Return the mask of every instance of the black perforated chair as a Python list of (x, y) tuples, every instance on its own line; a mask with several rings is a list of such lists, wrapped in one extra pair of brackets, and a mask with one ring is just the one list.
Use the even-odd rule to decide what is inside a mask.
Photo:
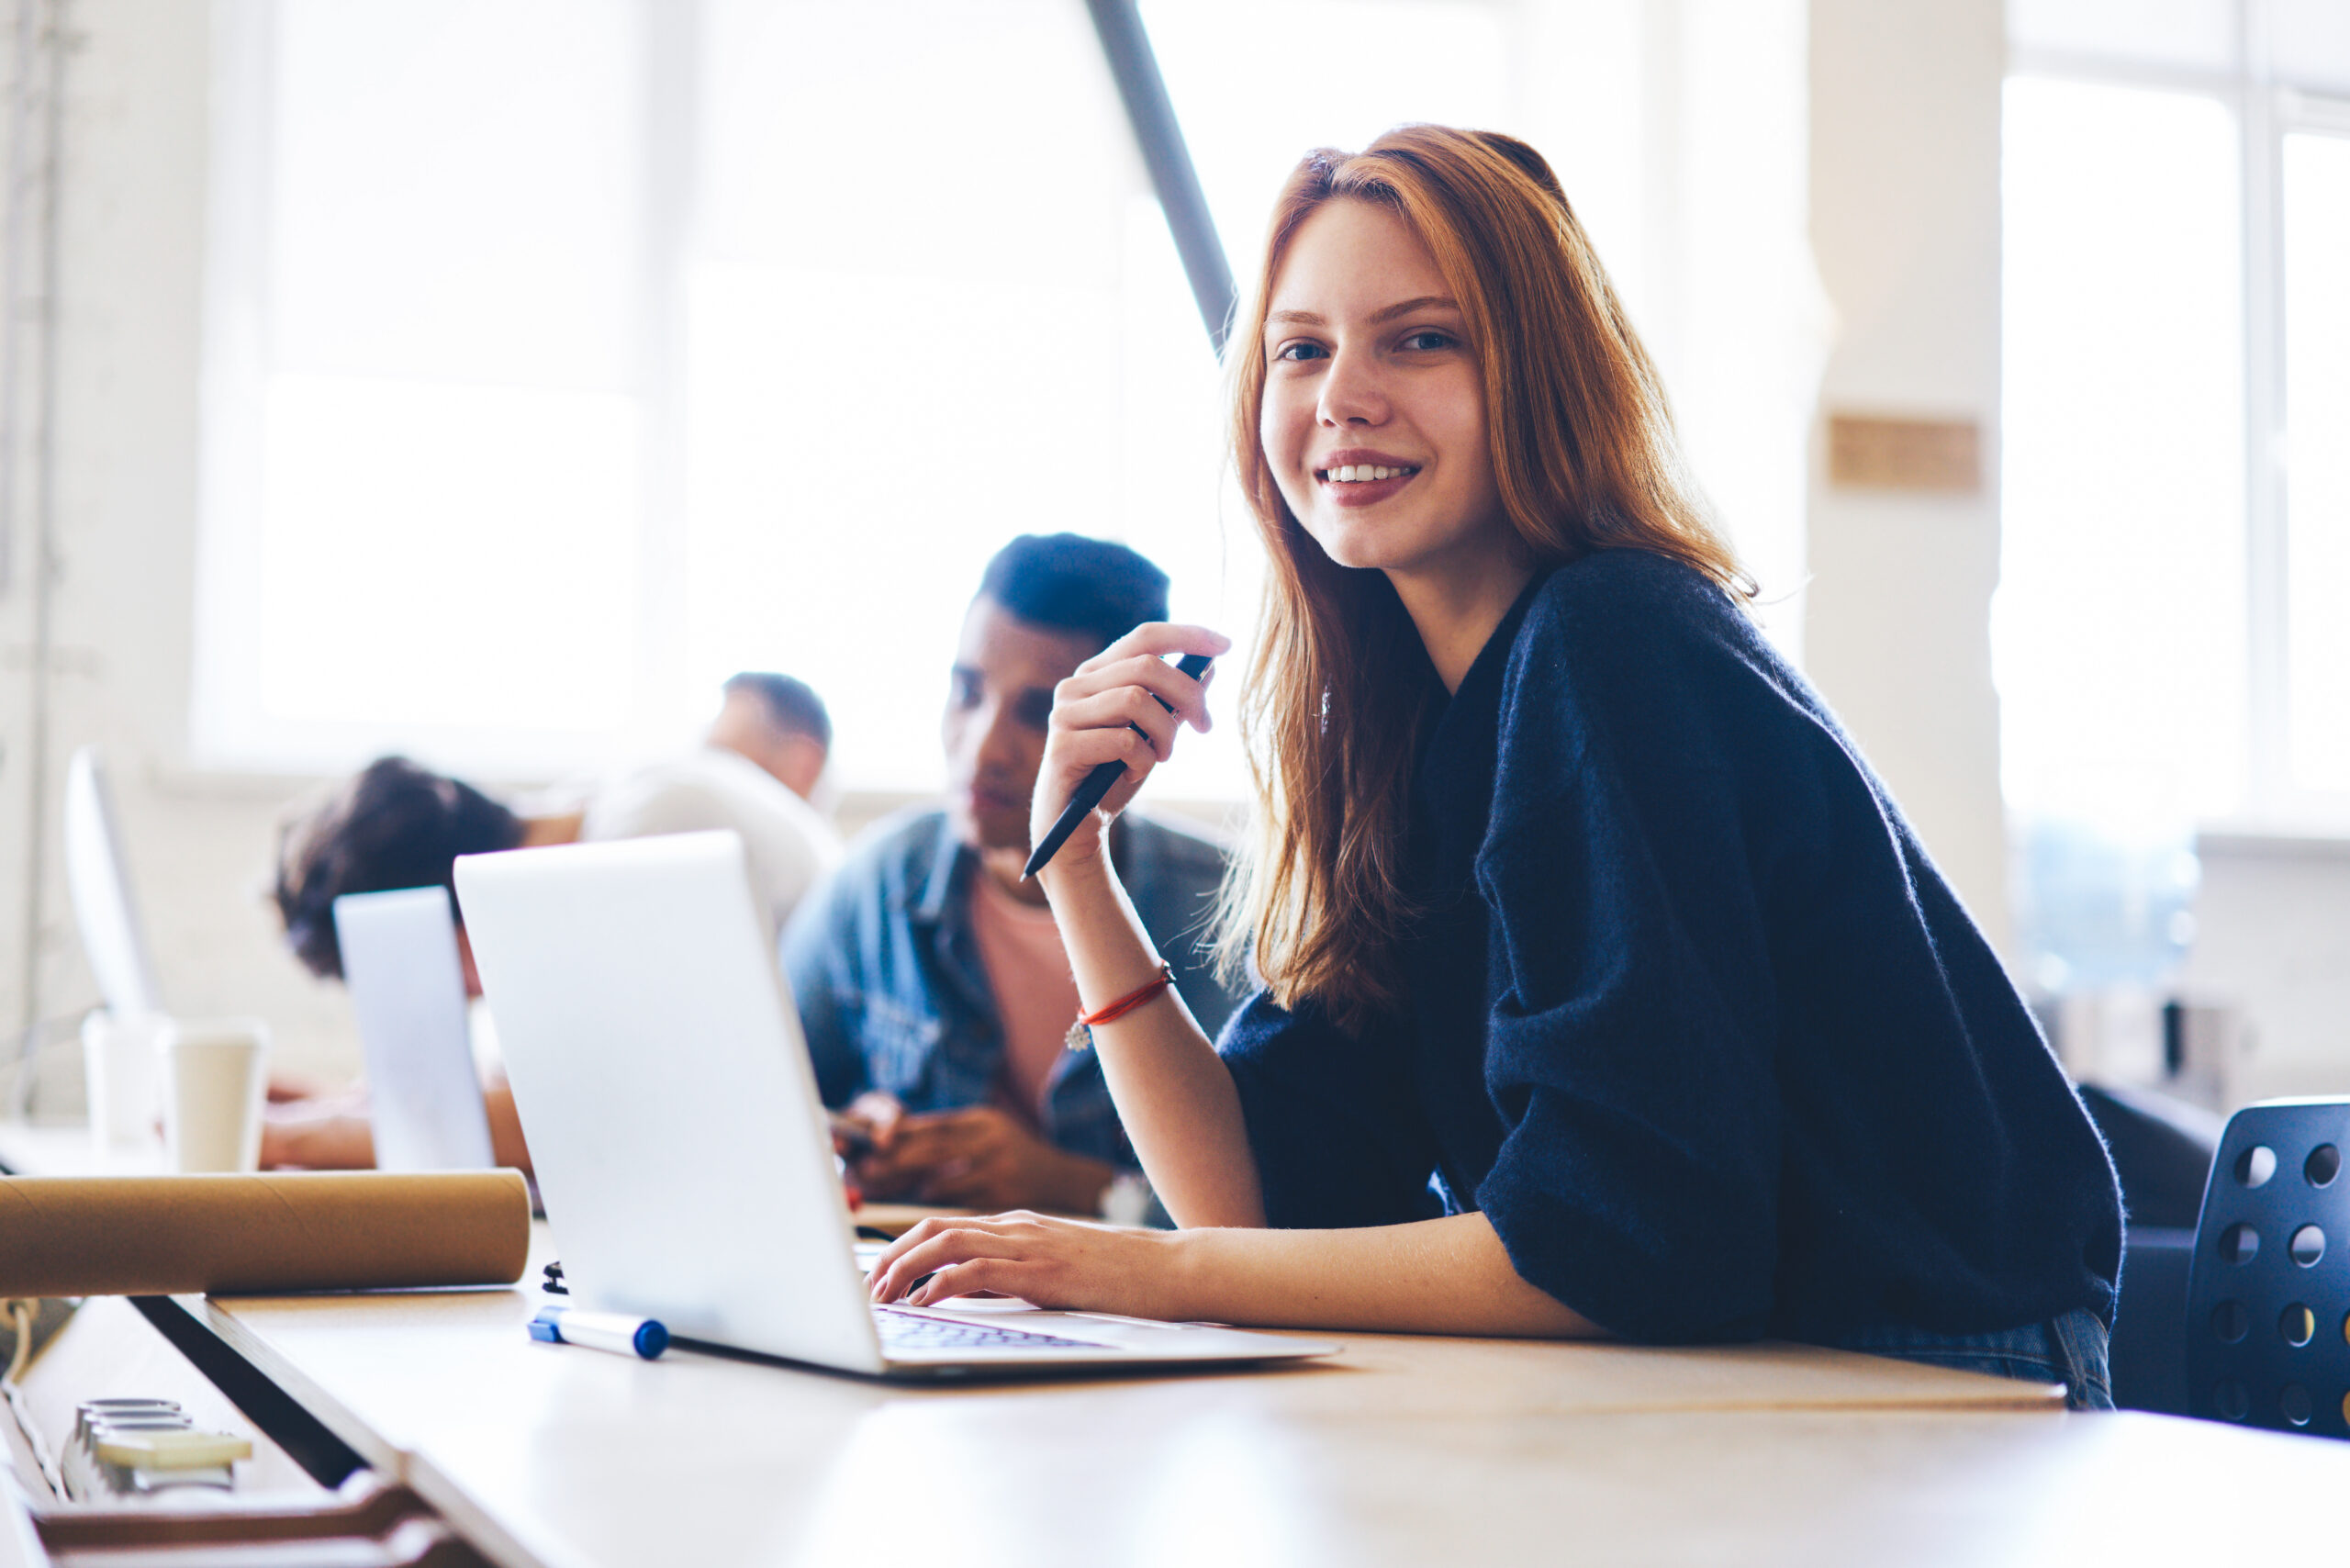
[(2210, 1175), (2196, 1234), (2187, 1324), (2189, 1413), (2197, 1416), (2285, 1430), (2350, 1438), (2350, 1182), (2343, 1173), (2344, 1149), (2350, 1149), (2350, 1099), (2276, 1101), (2244, 1108), (2230, 1118)]

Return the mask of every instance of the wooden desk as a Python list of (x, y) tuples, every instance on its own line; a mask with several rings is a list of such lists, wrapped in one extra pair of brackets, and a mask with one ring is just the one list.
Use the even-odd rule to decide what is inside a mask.
[(2350, 1446), (2143, 1416), (2066, 1417), (2030, 1386), (1793, 1346), (1679, 1351), (1353, 1335), (1332, 1364), (1275, 1372), (914, 1389), (677, 1350), (655, 1363), (527, 1340), (528, 1294), (489, 1291), (178, 1302), (387, 1475), (408, 1481), (494, 1560), (506, 1564), (1166, 1564), (1507, 1563), (1531, 1560), (1744, 1565), (2249, 1561), (2331, 1543), (2319, 1515), (2350, 1483)]
[[(1318, 1564), (1566, 1561), (1734, 1563), (2033, 1562), (2225, 1561), (2283, 1547), (2350, 1478), (2350, 1448), (2150, 1417), (2078, 1417), (2000, 1407), (2033, 1394), (1959, 1374), (1790, 1347), (1679, 1352), (1354, 1335), (1332, 1365), (1277, 1372), (918, 1390), (678, 1351), (656, 1363), (526, 1341), (520, 1293), (476, 1292), (391, 1298), (220, 1299), (187, 1305), (380, 1468), (403, 1477), (501, 1563), (1097, 1563)], [(1938, 1410), (1908, 1403), (1929, 1392), (1950, 1401)], [(1768, 1394), (1814, 1406), (1762, 1408)]]

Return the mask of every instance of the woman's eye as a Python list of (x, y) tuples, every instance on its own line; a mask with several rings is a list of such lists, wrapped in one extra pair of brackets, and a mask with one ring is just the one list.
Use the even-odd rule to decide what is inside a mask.
[(1319, 344), (1308, 342), (1292, 342), (1277, 346), (1272, 357), (1277, 361), (1301, 362), (1327, 356), (1326, 351)]
[(1407, 335), (1401, 343), (1404, 348), (1412, 350), (1431, 351), (1447, 349), (1456, 345), (1456, 340), (1452, 334), (1437, 329), (1422, 329)]

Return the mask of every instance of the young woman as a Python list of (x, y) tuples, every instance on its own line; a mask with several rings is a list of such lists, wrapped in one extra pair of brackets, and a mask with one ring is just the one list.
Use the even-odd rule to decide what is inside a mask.
[(1116, 759), (1126, 777), (1042, 874), (1089, 1010), (1124, 1012), (1091, 1031), (1125, 1125), (1179, 1232), (1130, 1232), (1027, 1215), (923, 1223), (873, 1273), (876, 1299), (932, 1303), (975, 1289), (1146, 1316), (1290, 1326), (1680, 1341), (1774, 1335), (2068, 1383), (2080, 1404), (2106, 1403), (2105, 1344), (2121, 1247), (2118, 1193), (2099, 1140), (1985, 941), (1819, 698), (1770, 650), (1738, 602), (1751, 589), (1681, 474), (1662, 387), (1547, 163), (1512, 138), (1421, 126), (1392, 131), (1361, 154), (1312, 153), (1281, 196), (1251, 318), (1236, 339), (1235, 450), (1272, 563), (1266, 625), (1248, 694), (1263, 837), (1232, 922), (1265, 986), (1212, 1047), (1170, 990), (1102, 847), (1102, 832), (1188, 724), (1209, 728), (1203, 690), (1162, 657), (1229, 645), (1201, 627), (1143, 626), (1060, 687), (1033, 814), (1039, 834), (1089, 768)]

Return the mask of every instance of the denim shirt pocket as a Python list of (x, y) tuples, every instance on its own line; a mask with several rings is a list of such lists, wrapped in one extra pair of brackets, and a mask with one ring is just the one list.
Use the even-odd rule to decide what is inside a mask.
[(865, 1000), (865, 1050), (870, 1081), (875, 1087), (908, 1101), (923, 1076), (943, 1033), (943, 1021), (933, 1014), (915, 1010), (891, 998), (868, 994)]

